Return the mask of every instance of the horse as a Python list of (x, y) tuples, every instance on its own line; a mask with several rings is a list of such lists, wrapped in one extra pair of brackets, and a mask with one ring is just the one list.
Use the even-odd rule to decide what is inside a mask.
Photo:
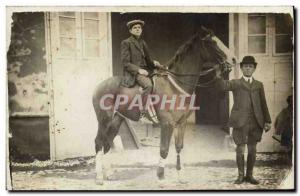
[[(236, 61), (230, 50), (214, 35), (212, 31), (203, 27), (180, 47), (173, 56), (158, 72), (160, 73), (153, 76), (154, 83), (153, 92), (158, 94), (162, 94), (171, 96), (175, 94), (178, 95), (190, 95), (194, 93), (196, 87), (213, 82), (213, 79), (206, 84), (198, 83), (199, 79), (203, 76), (210, 74), (218, 68), (214, 67), (209, 67), (203, 70), (203, 65), (208, 62), (219, 66), (218, 70), (226, 70), (226, 66), (229, 67), (235, 64)], [(119, 85), (123, 76), (115, 76), (105, 80), (96, 87), (93, 97), (93, 104), (98, 122), (98, 131), (95, 140), (95, 147), (96, 153), (95, 160), (96, 184), (103, 184), (105, 179), (107, 178), (105, 169), (102, 163), (106, 153), (114, 146), (114, 140), (117, 134), (121, 124), (125, 118), (136, 120), (140, 118), (131, 118), (137, 113), (133, 111), (128, 111), (124, 114), (113, 110), (103, 110), (99, 105), (100, 99), (106, 94), (111, 94), (115, 96), (126, 88)], [(159, 180), (164, 179), (165, 175), (164, 169), (169, 150), (170, 142), (172, 135), (174, 135), (176, 152), (177, 152), (176, 168), (179, 174), (181, 170), (180, 152), (183, 149), (185, 128), (187, 118), (191, 114), (191, 110), (159, 110), (155, 108), (157, 117), (161, 129), (160, 144), (160, 156), (157, 169), (157, 176)], [(116, 100), (111, 98), (109, 104), (114, 105)], [(137, 92), (133, 89), (125, 89), (125, 92)]]

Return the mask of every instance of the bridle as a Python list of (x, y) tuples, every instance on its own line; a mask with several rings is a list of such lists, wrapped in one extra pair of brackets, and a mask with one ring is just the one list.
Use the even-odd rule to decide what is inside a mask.
[[(197, 74), (179, 74), (172, 71), (167, 68), (158, 68), (164, 72), (165, 73), (160, 73), (157, 75), (168, 75), (170, 76), (179, 83), (183, 85), (189, 86), (193, 88), (199, 87), (204, 88), (212, 87), (218, 78), (216, 73), (213, 78), (210, 80), (206, 82), (199, 82), (195, 84), (184, 81), (180, 78), (185, 77), (195, 77), (199, 78), (207, 75), (213, 72), (216, 72), (217, 68), (213, 67), (201, 72)], [(215, 64), (219, 65), (219, 69), (221, 69), (221, 74), (228, 73), (231, 71), (231, 65), (225, 60), (226, 61), (218, 62)], [(201, 39), (204, 40), (205, 40), (213, 35), (213, 32), (209, 29), (206, 28), (202, 26), (201, 28), (208, 33), (207, 34), (206, 36)], [(157, 74), (156, 72), (154, 75)]]
[[(198, 74), (182, 74), (176, 73), (166, 68), (160, 68), (164, 73), (160, 75), (164, 75), (164, 74), (172, 76), (175, 80), (183, 85), (189, 86), (192, 87), (198, 87), (205, 88), (212, 87), (214, 83), (217, 79), (218, 78), (216, 75), (210, 80), (206, 82), (199, 82), (196, 84), (191, 83), (187, 82), (181, 80), (182, 77), (197, 77), (197, 78), (201, 77), (206, 76), (211, 73), (217, 70), (216, 68), (210, 68), (207, 70), (203, 71)], [(221, 66), (222, 73), (226, 72), (228, 68), (227, 68), (228, 63), (226, 62), (222, 62), (224, 63), (219, 63), (220, 68)]]

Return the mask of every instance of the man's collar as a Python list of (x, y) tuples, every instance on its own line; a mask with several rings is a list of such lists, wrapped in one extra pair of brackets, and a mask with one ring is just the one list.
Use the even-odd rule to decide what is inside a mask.
[(247, 83), (250, 78), (250, 83), (254, 82), (253, 81), (253, 77), (252, 76), (248, 77), (243, 75), (244, 76), (242, 76), (245, 81), (246, 81)]

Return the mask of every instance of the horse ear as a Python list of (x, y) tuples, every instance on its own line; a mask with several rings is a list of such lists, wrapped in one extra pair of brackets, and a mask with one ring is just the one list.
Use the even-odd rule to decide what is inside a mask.
[[(210, 29), (203, 26), (201, 26), (201, 29), (210, 37), (214, 36), (214, 32)], [(207, 37), (206, 35), (205, 37)]]
[(201, 29), (206, 32), (209, 33), (207, 28), (203, 26), (201, 26)]

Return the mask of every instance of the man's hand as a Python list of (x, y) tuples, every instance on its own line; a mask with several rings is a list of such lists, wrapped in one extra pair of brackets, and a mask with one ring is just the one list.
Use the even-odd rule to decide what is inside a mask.
[(148, 76), (148, 74), (149, 74), (147, 70), (143, 69), (139, 69), (138, 72), (139, 74), (143, 75)]
[(160, 64), (161, 63), (155, 60), (153, 60), (154, 66), (159, 68), (163, 68), (164, 67)]
[(264, 128), (265, 132), (268, 132), (271, 128), (271, 124), (269, 123), (265, 123)]

